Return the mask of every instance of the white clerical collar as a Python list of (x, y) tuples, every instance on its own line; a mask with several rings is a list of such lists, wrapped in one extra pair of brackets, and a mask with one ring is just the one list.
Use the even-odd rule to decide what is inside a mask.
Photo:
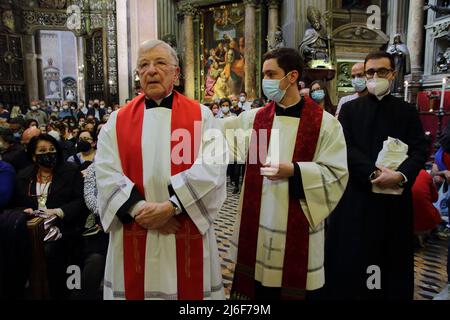
[(157, 100), (152, 100), (154, 99), (148, 98), (146, 95), (146, 99), (155, 101), (158, 106), (160, 105), (162, 101), (172, 95), (172, 92), (170, 92), (165, 98)]
[(288, 106), (285, 106), (280, 103), (277, 103), (277, 105), (284, 109), (287, 109), (292, 107), (298, 104), (299, 102), (300, 104), (301, 99), (295, 103), (292, 104)]

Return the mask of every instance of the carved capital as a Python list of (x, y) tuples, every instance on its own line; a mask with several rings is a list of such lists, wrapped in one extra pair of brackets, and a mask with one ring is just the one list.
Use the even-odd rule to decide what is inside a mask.
[(180, 15), (185, 16), (194, 16), (196, 15), (198, 11), (196, 7), (190, 3), (180, 3), (180, 4), (177, 9), (177, 11)]
[(281, 5), (281, 0), (266, 0), (266, 3), (269, 9), (279, 9), (280, 3)]
[(251, 6), (255, 7), (258, 3), (258, 1), (256, 0), (244, 0), (243, 2), (245, 6)]

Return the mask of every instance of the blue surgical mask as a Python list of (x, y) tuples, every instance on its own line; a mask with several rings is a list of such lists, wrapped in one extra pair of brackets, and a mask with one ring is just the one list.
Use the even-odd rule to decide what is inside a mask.
[(280, 89), (280, 82), (289, 75), (289, 72), (286, 76), (279, 80), (268, 80), (264, 79), (262, 84), (263, 88), (264, 95), (269, 99), (277, 103), (280, 103), (283, 99), (289, 86), (284, 90)]
[(366, 90), (367, 87), (365, 78), (358, 77), (354, 77), (356, 78), (352, 79), (352, 85), (356, 91), (356, 92), (360, 93)]
[(311, 93), (311, 97), (314, 101), (318, 103), (322, 102), (325, 98), (325, 91), (323, 90), (317, 90)]

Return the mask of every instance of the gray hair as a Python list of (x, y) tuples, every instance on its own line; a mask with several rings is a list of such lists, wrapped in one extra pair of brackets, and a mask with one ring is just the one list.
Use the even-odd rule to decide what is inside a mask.
[(150, 50), (160, 45), (165, 47), (169, 52), (172, 57), (175, 61), (176, 66), (179, 66), (179, 59), (176, 51), (170, 45), (163, 41), (154, 39), (156, 40), (148, 40), (143, 42), (140, 46), (138, 52), (138, 56), (136, 65), (138, 66), (139, 64), (139, 59), (142, 53), (146, 51)]

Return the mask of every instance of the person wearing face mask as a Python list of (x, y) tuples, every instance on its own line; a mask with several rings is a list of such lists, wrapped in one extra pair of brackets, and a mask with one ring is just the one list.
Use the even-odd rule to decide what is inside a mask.
[(32, 138), (28, 145), (27, 151), (35, 163), (17, 174), (16, 185), (12, 202), (12, 208), (22, 208), (25, 213), (32, 214), (34, 210), (40, 210), (49, 216), (55, 216), (57, 225), (63, 236), (58, 240), (45, 242), (44, 246), (50, 295), (52, 299), (63, 299), (67, 298), (68, 291), (66, 283), (67, 276), (66, 272), (68, 265), (79, 265), (77, 258), (80, 254), (81, 233), (88, 213), (83, 197), (83, 182), (81, 174), (76, 166), (63, 161), (62, 152), (58, 143), (54, 138), (43, 134)]
[(247, 93), (244, 91), (243, 90), (240, 94), (239, 98), (239, 102), (238, 104), (240, 108), (242, 111), (246, 111), (251, 110), (251, 104), (253, 104), (249, 101), (247, 101)]
[(93, 107), (88, 110), (87, 116), (93, 116), (99, 121), (101, 121), (102, 117), (106, 114), (106, 110), (103, 104), (103, 108), (102, 109), (98, 100), (94, 100)]
[(29, 111), (27, 112), (25, 116), (25, 120), (33, 119), (37, 121), (39, 125), (48, 123), (48, 119), (47, 114), (43, 111), (39, 109), (39, 101), (32, 101)]
[(354, 94), (343, 97), (340, 100), (336, 112), (336, 117), (338, 117), (341, 109), (344, 104), (348, 102), (352, 101), (360, 97), (366, 96), (368, 93), (366, 82), (364, 67), (364, 63), (356, 63), (352, 68), (351, 74), (352, 80), (352, 85), (356, 92)]
[(211, 111), (213, 114), (215, 118), (219, 118), (220, 116), (220, 105), (218, 103), (214, 102), (213, 102), (210, 107)]
[(326, 111), (334, 115), (334, 111), (335, 107), (332, 103), (328, 93), (328, 91), (325, 85), (322, 81), (315, 81), (311, 84), (310, 89), (310, 97)]
[(72, 111), (70, 109), (69, 102), (67, 101), (65, 101), (62, 106), (61, 110), (58, 114), (58, 118), (61, 119), (63, 119), (67, 117), (72, 117), (73, 115)]
[(239, 101), (238, 97), (234, 96), (231, 96), (231, 107), (230, 112), (238, 116), (242, 111), (241, 107), (239, 105)]
[(263, 90), (266, 97), (272, 101), (264, 107), (244, 112), (237, 118), (221, 120), (226, 131), (235, 129), (238, 138), (238, 132), (250, 132), (250, 143), (238, 142), (234, 143), (232, 139), (227, 139), (234, 157), (244, 156), (246, 167), (239, 209), (240, 221), (236, 222), (229, 252), (231, 260), (237, 261), (231, 293), (231, 297), (268, 300), (291, 299), (314, 299), (325, 282), (323, 252), (325, 220), (337, 204), (345, 189), (348, 177), (346, 156), (347, 152), (341, 125), (334, 116), (326, 112), (316, 103), (308, 97), (301, 98), (297, 85), (305, 67), (298, 51), (291, 48), (279, 48), (265, 54), (263, 61)]
[[(393, 56), (385, 52), (376, 52), (368, 55), (365, 60), (365, 72), (369, 94), (345, 104), (338, 117), (343, 127), (347, 143), (350, 178), (348, 187), (341, 202), (329, 220), (327, 236), (326, 268), (327, 272), (329, 298), (343, 299), (412, 300), (414, 292), (413, 217), (412, 187), (420, 171), (424, 168), (428, 155), (427, 142), (416, 107), (390, 94), (391, 83), (397, 75)], [(399, 140), (408, 146), (408, 157), (395, 171), (376, 164), (379, 154), (389, 137)], [(377, 266), (381, 271), (381, 287), (377, 290), (370, 290), (367, 285), (369, 266)], [(382, 190), (399, 190), (400, 195), (393, 195)], [(373, 192), (372, 186), (376, 186), (377, 193)]]
[(231, 100), (227, 98), (224, 98), (220, 100), (220, 118), (236, 117), (236, 114), (232, 113), (231, 110)]
[[(95, 160), (95, 170), (98, 193), (97, 199), (102, 225), (110, 235), (104, 280), (104, 299), (177, 299), (184, 300), (225, 299), (222, 277), (213, 223), (226, 196), (226, 175), (227, 145), (209, 108), (177, 92), (174, 88), (180, 76), (179, 60), (176, 51), (168, 44), (159, 40), (149, 40), (142, 43), (137, 54), (136, 66), (142, 92), (117, 112), (113, 113), (100, 132)], [(210, 135), (210, 129), (214, 128), (215, 135)], [(115, 272), (118, 268), (123, 271)]]
[(80, 119), (82, 117), (86, 117), (87, 114), (89, 109), (88, 108), (85, 104), (83, 100), (80, 100), (78, 104), (78, 108), (77, 119)]
[(88, 167), (88, 166), (94, 162), (94, 158), (96, 153), (96, 138), (94, 134), (87, 130), (80, 131), (76, 145), (77, 154), (69, 157), (67, 161), (77, 164), (80, 168), (80, 171), (82, 171)]

